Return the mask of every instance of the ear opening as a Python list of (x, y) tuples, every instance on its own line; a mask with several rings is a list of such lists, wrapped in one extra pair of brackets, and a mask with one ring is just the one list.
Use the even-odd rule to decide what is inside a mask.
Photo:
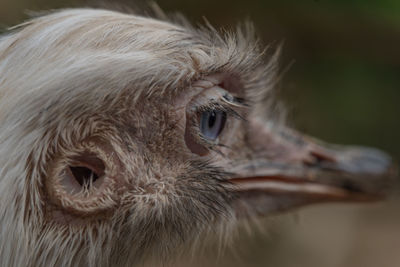
[(109, 212), (111, 213), (118, 204), (120, 188), (124, 186), (121, 182), (122, 165), (113, 147), (101, 139), (93, 139), (83, 141), (81, 146), (74, 149), (70, 148), (67, 150), (60, 151), (48, 165), (47, 176), (44, 181), (45, 185), (45, 201), (49, 201), (49, 212), (57, 217), (56, 211), (60, 211), (66, 216), (73, 216), (77, 215), (81, 218), (91, 218), (92, 215), (103, 215)]
[(78, 183), (82, 186), (91, 186), (97, 179), (98, 181), (99, 176), (93, 169), (86, 167), (82, 166), (78, 166), (72, 167), (74, 166), (69, 166), (71, 172)]
[(82, 191), (83, 190), (90, 190), (94, 189), (99, 188), (104, 181), (105, 169), (105, 164), (99, 157), (92, 153), (84, 153), (80, 155), (72, 158), (70, 162), (64, 169), (61, 173), (60, 178), (60, 183), (66, 191), (66, 192), (70, 194), (74, 194)]

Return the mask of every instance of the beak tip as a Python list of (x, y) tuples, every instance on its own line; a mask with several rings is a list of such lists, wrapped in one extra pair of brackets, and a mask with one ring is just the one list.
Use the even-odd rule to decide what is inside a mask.
[(393, 160), (389, 155), (382, 151), (377, 149), (372, 148), (360, 147), (352, 148), (347, 150), (347, 153), (344, 153), (344, 158), (342, 159), (344, 170), (345, 170), (351, 173), (366, 173), (370, 175), (383, 176), (391, 173), (391, 169), (395, 164)]
[(393, 188), (397, 188), (400, 184), (398, 172), (399, 168), (397, 163), (393, 158), (383, 151), (377, 149), (364, 147), (353, 147), (344, 150), (337, 164), (338, 170), (342, 171), (350, 177), (344, 181), (354, 186), (353, 191), (359, 191), (367, 193), (376, 193), (380, 195), (390, 195)]

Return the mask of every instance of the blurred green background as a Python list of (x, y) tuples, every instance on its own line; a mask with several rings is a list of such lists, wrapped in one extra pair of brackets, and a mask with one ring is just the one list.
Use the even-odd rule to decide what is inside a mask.
[[(360, 144), (377, 147), (388, 151), (396, 158), (400, 158), (400, 107), (399, 103), (400, 97), (400, 1), (396, 0), (338, 0), (334, 1), (318, 0), (277, 0), (217, 1), (161, 0), (157, 3), (167, 12), (183, 12), (193, 23), (202, 22), (204, 15), (214, 26), (228, 28), (245, 19), (251, 19), (265, 44), (284, 41), (282, 68), (289, 66), (282, 83), (281, 97), (289, 108), (289, 121), (301, 130), (330, 142), (348, 144)], [(205, 257), (203, 262), (189, 265), (204, 266), (284, 266), (327, 267), (331, 266), (366, 267), (400, 267), (400, 212), (399, 201), (393, 200), (372, 206), (358, 206), (326, 205), (302, 209), (294, 215), (285, 215), (265, 220), (267, 234), (257, 231), (252, 237), (244, 234), (236, 242), (232, 251), (222, 254), (215, 263), (214, 256)], [(27, 18), (26, 11), (37, 11), (65, 7), (77, 7), (99, 5), (97, 1), (59, 0), (0, 0), (0, 25), (3, 29)], [(128, 6), (142, 6), (144, 1), (117, 1)], [(109, 5), (112, 1), (102, 1)]]

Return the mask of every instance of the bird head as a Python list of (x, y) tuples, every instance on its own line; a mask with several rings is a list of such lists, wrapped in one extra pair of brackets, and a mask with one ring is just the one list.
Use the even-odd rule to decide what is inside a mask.
[(330, 145), (301, 134), (286, 126), (280, 115), (283, 111), (274, 104), (274, 91), (279, 75), (278, 61), (279, 49), (272, 52), (260, 48), (250, 28), (242, 27), (235, 32), (220, 34), (210, 26), (196, 29), (184, 21), (178, 23), (102, 10), (75, 9), (55, 12), (31, 20), (19, 26), (0, 40), (0, 183), (1, 243), (0, 258), (3, 266), (125, 266), (141, 262), (147, 258), (166, 259), (195, 242), (203, 234), (224, 232), (237, 222), (308, 204), (332, 201), (368, 201), (380, 198), (390, 181), (392, 164), (390, 157), (376, 149)]

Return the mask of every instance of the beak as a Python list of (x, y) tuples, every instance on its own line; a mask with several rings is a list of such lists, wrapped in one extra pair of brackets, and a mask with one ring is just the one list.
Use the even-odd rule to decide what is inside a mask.
[(229, 181), (233, 184), (238, 197), (236, 204), (236, 208), (239, 214), (255, 213), (259, 215), (264, 215), (272, 212), (285, 210), (294, 207), (315, 203), (345, 201), (359, 202), (380, 200), (384, 197), (389, 187), (394, 184), (394, 178), (397, 172), (391, 158), (386, 154), (376, 149), (360, 147), (350, 147), (326, 144), (313, 138), (302, 135), (288, 128), (281, 128), (277, 130), (270, 125), (256, 120), (249, 122), (247, 141), (251, 156), (250, 160), (236, 162), (231, 168), (233, 175)]

